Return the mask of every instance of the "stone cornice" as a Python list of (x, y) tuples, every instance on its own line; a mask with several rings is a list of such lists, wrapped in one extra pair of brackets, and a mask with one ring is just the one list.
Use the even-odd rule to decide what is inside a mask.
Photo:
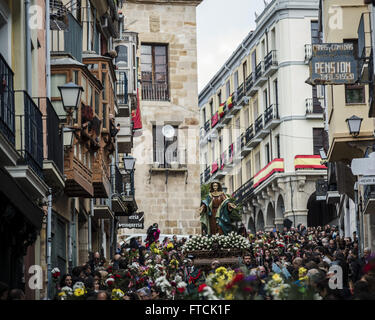
[(197, 6), (204, 0), (127, 0), (126, 2), (130, 3), (149, 4), (162, 5), (166, 4), (171, 5), (184, 5)]

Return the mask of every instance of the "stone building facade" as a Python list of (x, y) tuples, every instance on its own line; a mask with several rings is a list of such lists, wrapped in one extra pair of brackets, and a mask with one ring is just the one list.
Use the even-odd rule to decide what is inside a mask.
[[(162, 233), (169, 234), (195, 234), (200, 233), (199, 215), (196, 210), (200, 206), (199, 157), (199, 121), (197, 71), (196, 16), (196, 6), (202, 1), (138, 1), (128, 0), (122, 9), (127, 19), (127, 31), (137, 33), (139, 38), (138, 57), (140, 66), (138, 76), (141, 80), (138, 86), (142, 119), (142, 134), (133, 139), (134, 147), (133, 154), (136, 159), (135, 174), (135, 191), (138, 211), (145, 213), (144, 230), (121, 229), (119, 234), (142, 233), (153, 223), (157, 222)], [(165, 137), (165, 126), (174, 128), (171, 139)]]
[(270, 230), (276, 227), (282, 228), (285, 219), (289, 219), (295, 227), (301, 223), (310, 227), (330, 222), (335, 218), (334, 208), (323, 201), (316, 201), (316, 180), (324, 181), (327, 171), (320, 158), (319, 151), (324, 142), (324, 123), (323, 119), (325, 102), (321, 95), (322, 88), (312, 87), (305, 83), (309, 76), (308, 56), (312, 41), (321, 41), (317, 32), (319, 1), (313, 0), (303, 1), (274, 0), (267, 3), (265, 8), (256, 18), (256, 29), (250, 32), (212, 79), (199, 94), (199, 104), (201, 112), (201, 132), (200, 149), (202, 161), (201, 172), (201, 183), (206, 184), (216, 180), (226, 186), (228, 191), (243, 207), (243, 222), (249, 231)]

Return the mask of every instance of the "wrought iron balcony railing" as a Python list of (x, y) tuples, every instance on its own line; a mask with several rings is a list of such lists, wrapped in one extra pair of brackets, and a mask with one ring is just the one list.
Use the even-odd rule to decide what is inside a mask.
[(211, 171), (209, 166), (207, 166), (204, 172), (204, 181), (207, 182), (210, 178), (210, 171)]
[(255, 134), (256, 134), (263, 129), (264, 125), (263, 124), (263, 115), (261, 115), (256, 119), (255, 124)]
[(273, 104), (265, 110), (264, 117), (264, 124), (266, 125), (271, 121), (274, 119), (278, 119), (279, 118), (278, 111), (278, 106), (277, 104)]
[(207, 133), (210, 129), (210, 120), (207, 120), (204, 125), (205, 132)]
[(269, 52), (265, 58), (264, 64), (265, 66), (265, 70), (267, 70), (272, 66), (277, 66), (278, 63), (277, 62), (276, 50), (273, 50)]
[(312, 56), (312, 44), (305, 44), (305, 62), (309, 62), (311, 60)]
[(15, 114), (14, 91), (14, 84), (13, 80), (14, 74), (12, 70), (7, 63), (2, 55), (0, 53), (0, 131), (7, 140), (13, 145), (15, 145)]
[(151, 83), (143, 82), (142, 87), (142, 98), (143, 100), (156, 101), (169, 101), (169, 88), (167, 83)]
[(253, 87), (254, 81), (254, 72), (253, 72), (247, 77), (246, 82), (246, 92), (247, 92)]
[(37, 98), (38, 109), (41, 110), (43, 106), (46, 111), (44, 118), (46, 123), (43, 126), (43, 130), (47, 137), (47, 158), (44, 159), (53, 161), (59, 170), (62, 175), (64, 172), (64, 160), (63, 137), (62, 132), (60, 128), (60, 121), (58, 116), (49, 98)]
[(16, 100), (23, 101), (24, 110), (23, 114), (16, 115), (19, 128), (19, 137), (17, 134), (17, 139), (19, 139), (19, 143), (17, 145), (25, 163), (30, 166), (39, 177), (43, 178), (43, 133), (42, 114), (35, 103), (26, 91), (16, 91)]
[(264, 71), (264, 63), (262, 60), (256, 67), (255, 76), (256, 80), (260, 78), (263, 75)]
[(237, 89), (237, 97), (236, 101), (239, 102), (240, 102), (243, 97), (244, 97), (245, 93), (245, 83), (242, 83)]
[(322, 102), (323, 103), (324, 103), (324, 99), (322, 98), (308, 98), (305, 100), (306, 108), (306, 114), (322, 114), (323, 112)]
[(118, 195), (122, 195), (124, 192), (124, 188), (123, 175), (122, 175), (118, 166), (115, 166), (114, 178), (114, 183), (112, 182), (113, 187), (114, 185), (114, 193)]

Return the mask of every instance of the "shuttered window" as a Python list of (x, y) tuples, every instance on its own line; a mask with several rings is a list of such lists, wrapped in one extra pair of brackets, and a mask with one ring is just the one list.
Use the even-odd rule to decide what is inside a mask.
[(320, 155), (319, 151), (322, 147), (323, 149), (324, 135), (324, 129), (322, 128), (313, 128), (313, 149), (314, 155)]
[(172, 162), (178, 162), (178, 126), (172, 126), (175, 130), (174, 136), (171, 138), (167, 138), (163, 135), (162, 130), (163, 126), (155, 125), (153, 127), (153, 151), (154, 157), (153, 155), (154, 162), (158, 162), (161, 168), (170, 168)]

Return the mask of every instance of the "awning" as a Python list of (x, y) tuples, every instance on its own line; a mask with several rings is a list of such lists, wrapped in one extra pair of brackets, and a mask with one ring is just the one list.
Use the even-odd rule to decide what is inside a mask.
[(39, 230), (40, 230), (42, 226), (42, 222), (44, 214), (42, 210), (37, 206), (27, 197), (23, 191), (17, 184), (15, 180), (6, 172), (4, 172), (4, 169), (0, 169), (0, 190), (9, 200), (13, 204), (15, 208), (19, 210), (32, 225)]

